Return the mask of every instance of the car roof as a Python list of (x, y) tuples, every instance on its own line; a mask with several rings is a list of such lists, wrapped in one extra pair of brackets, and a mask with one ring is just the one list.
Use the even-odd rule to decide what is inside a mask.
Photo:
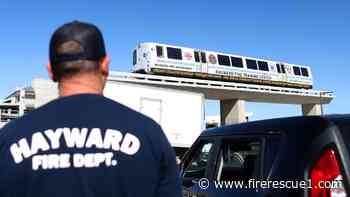
[(272, 119), (256, 121), (244, 123), (225, 126), (217, 128), (213, 128), (205, 130), (201, 135), (202, 136), (230, 135), (256, 135), (263, 134), (284, 133), (288, 135), (296, 135), (302, 132), (306, 132), (310, 135), (314, 135), (318, 134), (322, 131), (327, 128), (331, 125), (344, 124), (350, 124), (350, 113), (345, 115), (339, 115), (317, 116), (303, 116), (283, 118)]

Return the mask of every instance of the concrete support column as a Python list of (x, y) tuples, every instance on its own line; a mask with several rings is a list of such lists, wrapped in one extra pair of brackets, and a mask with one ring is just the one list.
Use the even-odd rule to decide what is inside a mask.
[(321, 105), (319, 104), (302, 104), (302, 112), (304, 116), (320, 115), (322, 114)]
[(228, 100), (220, 100), (220, 109), (221, 125), (235, 124), (239, 123), (246, 122), (245, 103), (245, 101), (244, 100), (234, 99), (230, 99)]

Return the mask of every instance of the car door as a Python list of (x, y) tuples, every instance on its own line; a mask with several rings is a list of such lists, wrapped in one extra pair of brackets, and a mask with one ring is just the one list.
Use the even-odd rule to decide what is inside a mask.
[(257, 137), (252, 138), (239, 136), (241, 137), (220, 137), (215, 153), (215, 157), (208, 171), (209, 172), (208, 177), (210, 186), (206, 188), (202, 186), (197, 189), (196, 196), (203, 197), (215, 197), (238, 196), (253, 197), (264, 196), (265, 192), (259, 188), (255, 188), (252, 181), (249, 186), (249, 180), (260, 180), (263, 170), (264, 139)]

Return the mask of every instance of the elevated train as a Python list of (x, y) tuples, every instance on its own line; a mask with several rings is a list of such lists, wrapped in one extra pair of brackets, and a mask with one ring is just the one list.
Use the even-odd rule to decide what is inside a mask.
[(232, 81), (237, 82), (287, 87), (296, 88), (311, 89), (313, 85), (312, 73), (310, 67), (282, 62), (254, 58), (230, 54), (169, 45), (156, 43), (141, 43), (133, 50), (133, 72), (140, 73), (176, 76), (207, 79), (212, 80)]

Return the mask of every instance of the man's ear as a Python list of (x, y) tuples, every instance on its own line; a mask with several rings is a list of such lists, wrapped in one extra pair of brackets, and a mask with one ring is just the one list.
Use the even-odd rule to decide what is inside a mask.
[(101, 63), (101, 70), (102, 74), (105, 79), (106, 80), (109, 75), (109, 69), (110, 59), (108, 55), (107, 55), (101, 60), (100, 65)]
[(51, 79), (55, 82), (57, 81), (53, 73), (51, 64), (50, 61), (47, 65), (47, 70), (49, 75)]

